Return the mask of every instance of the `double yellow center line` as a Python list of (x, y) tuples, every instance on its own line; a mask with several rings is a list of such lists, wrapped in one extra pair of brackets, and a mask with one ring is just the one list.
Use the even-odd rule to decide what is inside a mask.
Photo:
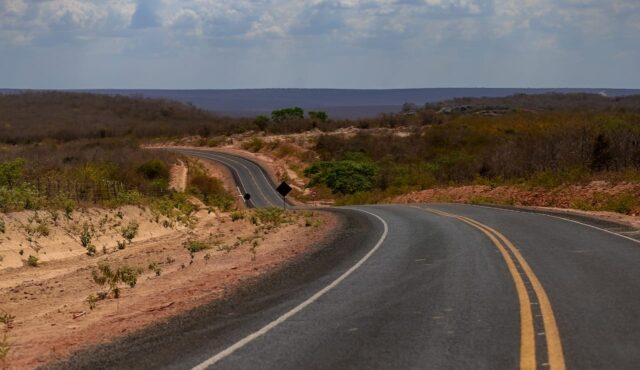
[[(565, 370), (565, 362), (558, 329), (551, 305), (547, 295), (540, 282), (518, 249), (502, 234), (490, 227), (470, 218), (453, 214), (430, 208), (419, 208), (438, 215), (457, 219), (479, 230), (489, 237), (501, 254), (514, 281), (518, 296), (520, 308), (521, 340), (520, 351), (520, 370), (529, 370), (537, 368), (536, 357), (536, 334), (534, 328), (534, 322), (531, 299), (526, 289), (525, 280), (529, 282), (538, 301), (545, 331), (548, 359), (548, 366), (553, 370)], [(523, 273), (518, 270), (519, 266)]]

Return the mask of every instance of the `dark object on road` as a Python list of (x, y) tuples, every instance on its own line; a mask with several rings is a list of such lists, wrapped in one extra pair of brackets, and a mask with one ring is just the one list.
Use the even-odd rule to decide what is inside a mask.
[(243, 197), (245, 201), (247, 201), (251, 199), (251, 197), (250, 193), (245, 193)]

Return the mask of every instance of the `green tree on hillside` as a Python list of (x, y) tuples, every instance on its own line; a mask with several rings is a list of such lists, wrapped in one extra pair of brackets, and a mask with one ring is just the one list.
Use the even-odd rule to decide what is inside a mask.
[(335, 194), (352, 194), (373, 189), (378, 172), (378, 168), (374, 163), (359, 156), (347, 156), (347, 159), (336, 161), (325, 161), (317, 162), (303, 172), (312, 179), (308, 186), (314, 186), (320, 184), (324, 184)]
[(274, 110), (272, 113), (272, 120), (275, 122), (284, 122), (284, 121), (297, 119), (302, 120), (304, 119), (304, 109), (297, 107), (291, 108), (285, 108), (278, 110)]
[(322, 122), (326, 122), (328, 119), (328, 115), (326, 112), (322, 111), (310, 111), (309, 113), (308, 111), (309, 118), (313, 119), (314, 120), (318, 120)]

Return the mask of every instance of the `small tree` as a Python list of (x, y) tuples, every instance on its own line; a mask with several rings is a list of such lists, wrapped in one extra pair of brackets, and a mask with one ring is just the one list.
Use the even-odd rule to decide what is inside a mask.
[(378, 173), (378, 168), (373, 162), (366, 160), (360, 160), (356, 158), (337, 161), (317, 162), (303, 172), (312, 179), (308, 186), (314, 186), (319, 184), (323, 184), (330, 188), (334, 194), (352, 194), (358, 192), (371, 190), (374, 186), (376, 177)]
[(137, 222), (133, 221), (130, 221), (126, 227), (122, 228), (121, 233), (122, 237), (126, 239), (129, 243), (131, 243), (133, 238), (137, 235), (139, 226)]
[(90, 230), (89, 226), (87, 223), (83, 223), (83, 228), (80, 234), (80, 241), (83, 247), (88, 248), (91, 244), (92, 234)]
[(310, 111), (309, 113), (308, 111), (309, 118), (323, 122), (325, 122), (328, 120), (328, 116), (326, 112), (322, 111)]
[(25, 159), (20, 158), (13, 160), (4, 162), (0, 162), (0, 186), (4, 186), (13, 187), (16, 183), (22, 176), (25, 162)]
[(112, 294), (114, 298), (118, 299), (120, 296), (120, 291), (119, 284), (125, 284), (132, 288), (136, 286), (138, 276), (142, 273), (141, 269), (138, 269), (126, 266), (120, 267), (114, 270), (108, 263), (100, 263), (97, 270), (92, 270), (92, 278), (95, 283), (101, 286), (107, 286), (108, 290), (105, 292), (105, 296)]
[(266, 116), (262, 115), (259, 115), (254, 119), (254, 123), (258, 128), (261, 131), (265, 131), (267, 128), (270, 122), (270, 119)]
[(304, 119), (304, 109), (297, 107), (291, 108), (285, 108), (278, 110), (274, 110), (272, 113), (272, 120), (279, 123), (282, 122), (295, 119), (302, 120)]

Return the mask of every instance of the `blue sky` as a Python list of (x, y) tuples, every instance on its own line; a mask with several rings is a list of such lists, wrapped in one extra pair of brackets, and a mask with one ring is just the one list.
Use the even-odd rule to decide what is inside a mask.
[(383, 88), (438, 87), (587, 87), (640, 88), (640, 0), (300, 0), (294, 1), (256, 0), (0, 0), (0, 87), (16, 88), (234, 88), (286, 87)]

